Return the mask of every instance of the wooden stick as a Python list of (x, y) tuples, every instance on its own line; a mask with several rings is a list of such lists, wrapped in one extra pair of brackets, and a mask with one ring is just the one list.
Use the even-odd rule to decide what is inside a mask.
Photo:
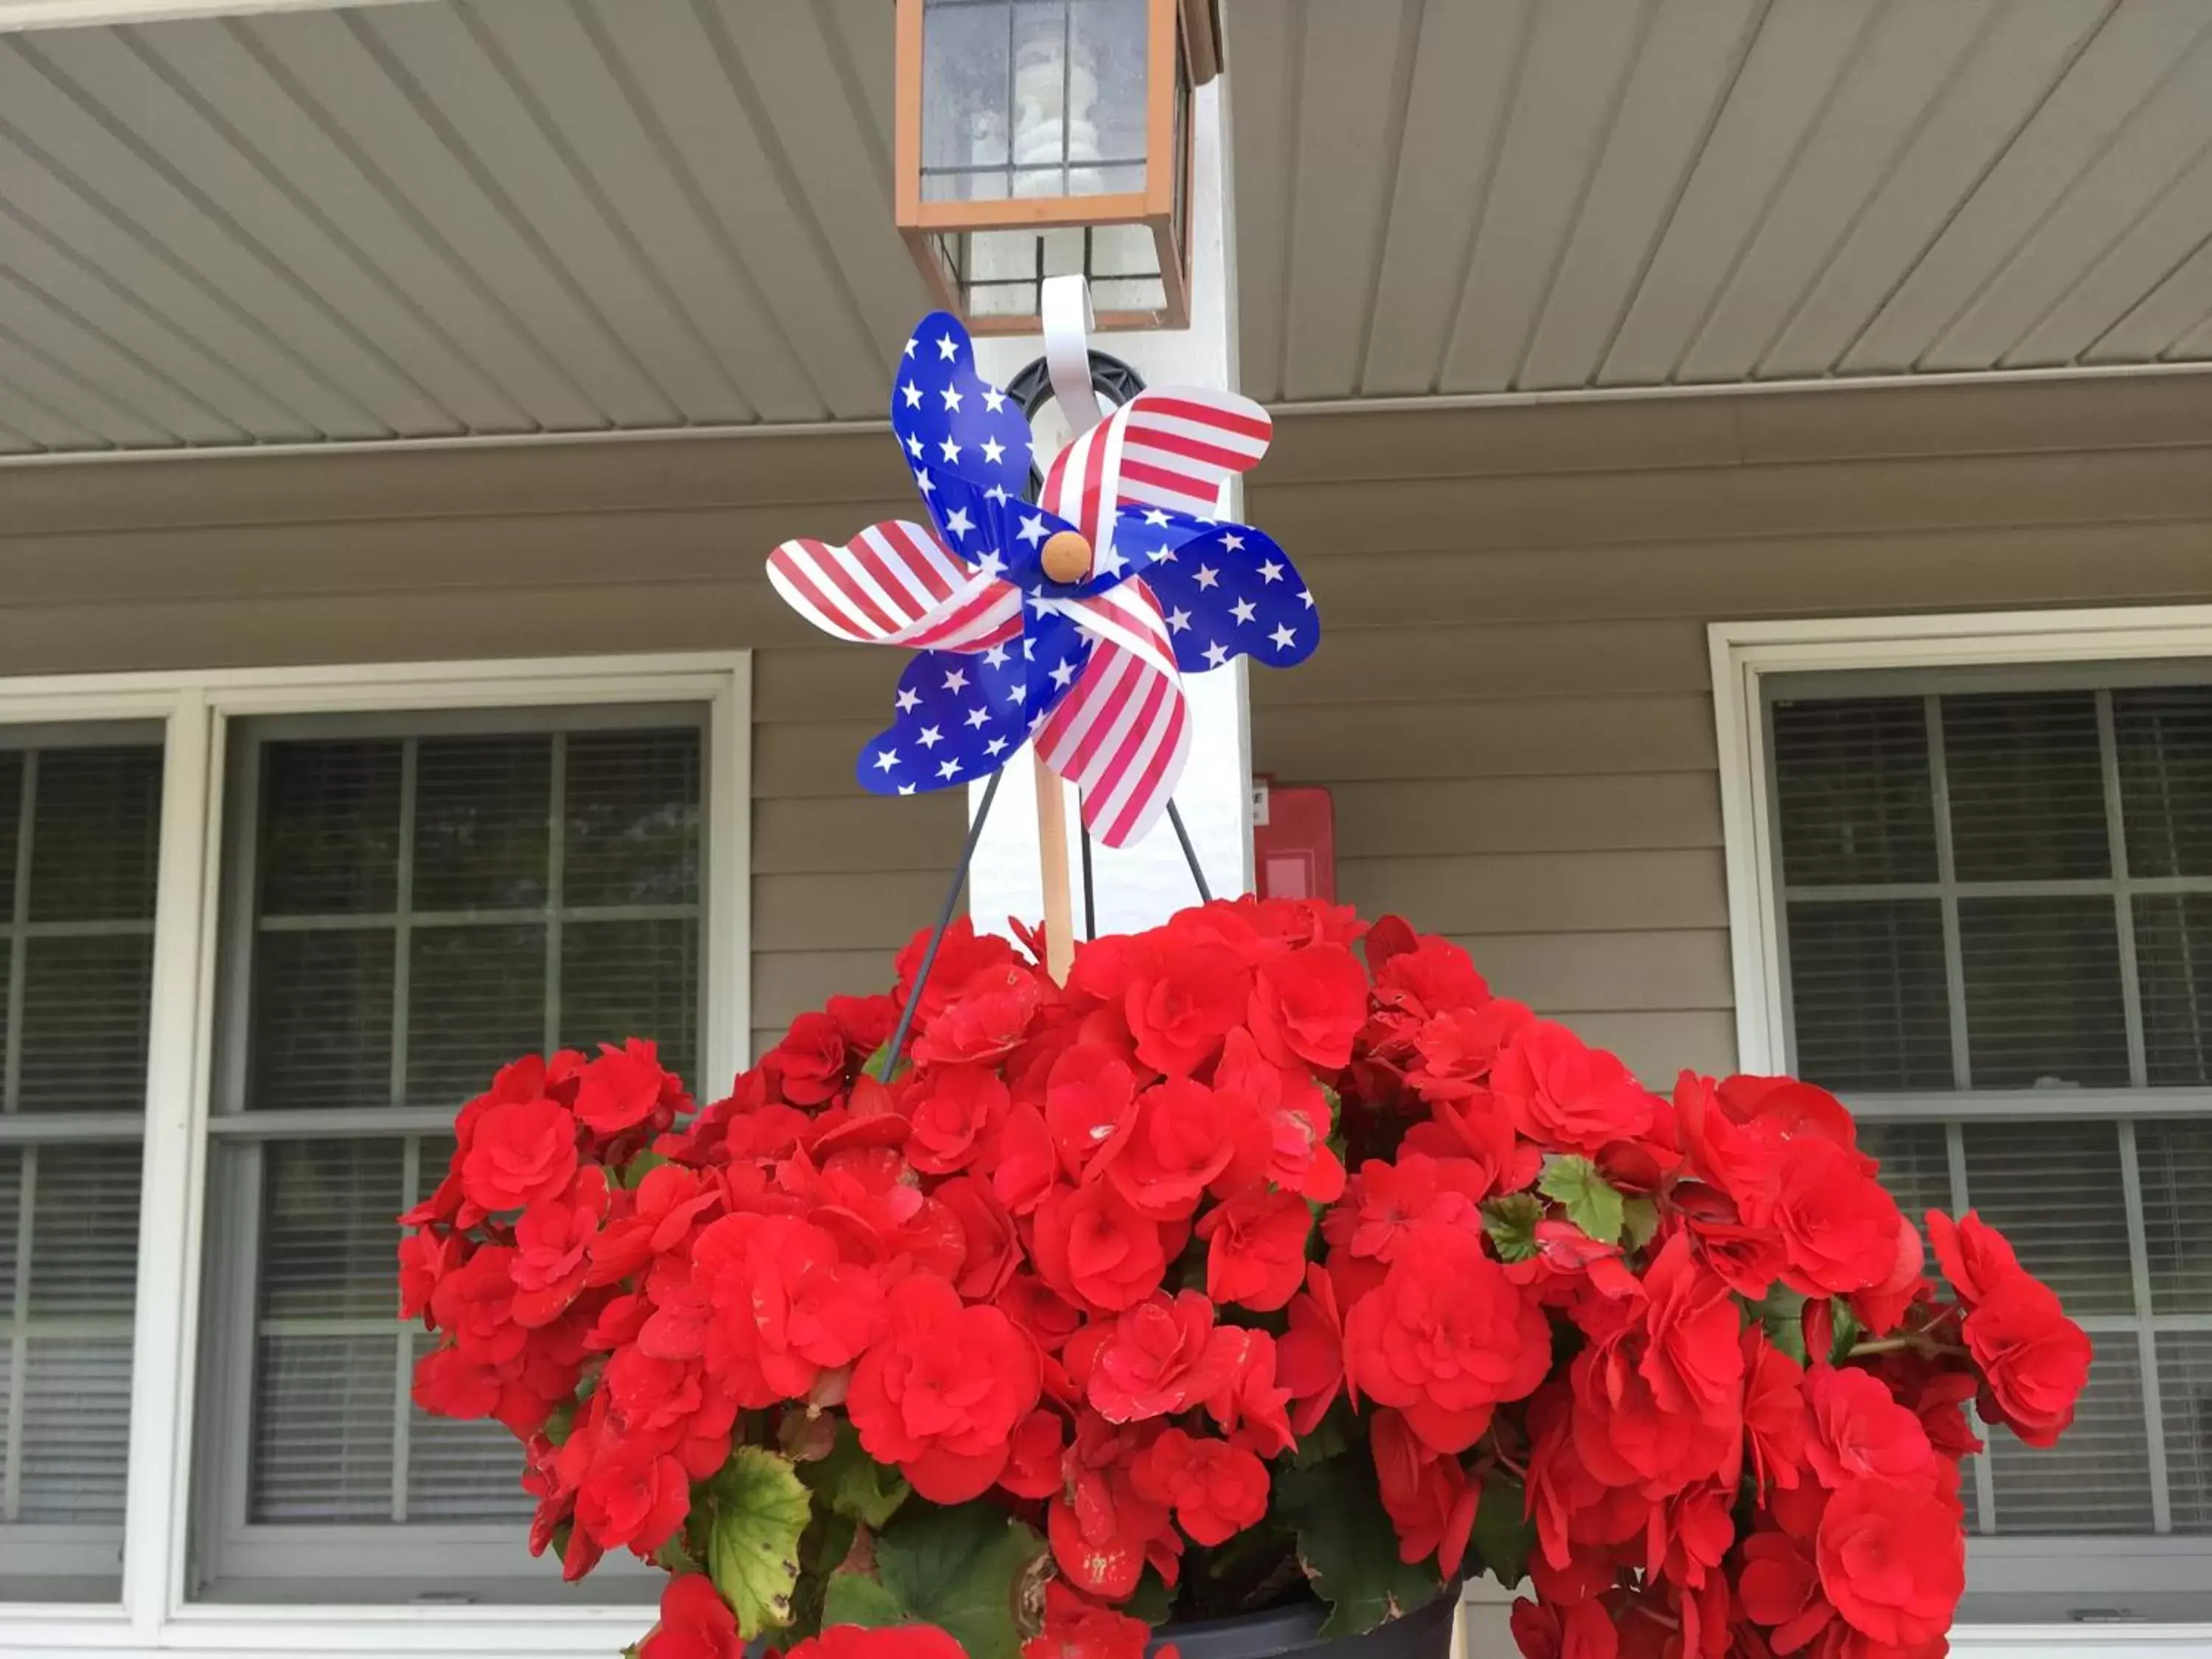
[(1073, 908), (1068, 866), (1068, 843), (1063, 787), (1060, 777), (1033, 753), (1037, 802), (1040, 861), (1042, 886), (1048, 972), (1054, 981), (1064, 984), (1072, 965), (1073, 951)]

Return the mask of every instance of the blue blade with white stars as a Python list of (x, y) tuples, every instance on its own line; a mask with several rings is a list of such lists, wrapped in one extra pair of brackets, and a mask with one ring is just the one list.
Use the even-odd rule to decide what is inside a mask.
[(1063, 616), (1030, 611), (1021, 635), (980, 653), (921, 652), (908, 664), (900, 678), (893, 723), (863, 746), (855, 765), (856, 779), (872, 793), (891, 795), (927, 793), (963, 785), (1001, 768), (1080, 677), (1093, 648), (1091, 638)]
[(1203, 673), (1242, 655), (1271, 667), (1288, 667), (1305, 659), (1319, 643), (1320, 628), (1312, 595), (1287, 556), (1273, 539), (1247, 525), (1203, 520), (1157, 508), (1124, 508), (1117, 516), (1116, 542), (1133, 551), (1133, 563), (1158, 601), (1182, 671)]
[[(904, 346), (890, 398), (891, 427), (945, 544), (969, 562), (982, 564), (990, 555), (1018, 566), (1015, 511), (1038, 513), (1024, 501), (1031, 467), (1031, 434), (1028, 421), (1015, 401), (977, 374), (970, 339), (957, 319), (939, 311), (923, 319)], [(1051, 530), (1066, 527), (1056, 519), (1048, 519)]]

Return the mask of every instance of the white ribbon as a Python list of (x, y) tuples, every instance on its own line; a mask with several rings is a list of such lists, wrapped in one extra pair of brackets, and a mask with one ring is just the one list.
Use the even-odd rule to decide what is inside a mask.
[(1042, 283), (1040, 305), (1048, 377), (1057, 403), (1068, 426), (1071, 442), (1098, 423), (1102, 412), (1092, 385), (1087, 335), (1095, 318), (1086, 276), (1076, 273), (1047, 277)]

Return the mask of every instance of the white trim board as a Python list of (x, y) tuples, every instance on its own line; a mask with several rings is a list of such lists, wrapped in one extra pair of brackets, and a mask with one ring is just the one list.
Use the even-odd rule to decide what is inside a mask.
[(2212, 606), (2196, 605), (1714, 623), (1708, 629), (1723, 824), (1739, 1070), (1754, 1073), (1778, 1068), (1786, 1050), (1765, 760), (1764, 678), (1771, 674), (2096, 662), (2212, 656)]
[(0, 1655), (139, 1656), (157, 1652), (359, 1656), (361, 1659), (514, 1659), (616, 1653), (652, 1623), (650, 1607), (324, 1606), (189, 1603), (186, 1560), (210, 1109), (228, 721), (247, 715), (689, 702), (706, 704), (708, 1013), (701, 1060), (708, 1084), (734, 1075), (750, 1048), (750, 653), (738, 652), (0, 678), (0, 726), (105, 720), (161, 720), (165, 733), (146, 1127), (133, 1350), (131, 1448), (121, 1605), (0, 1603)]

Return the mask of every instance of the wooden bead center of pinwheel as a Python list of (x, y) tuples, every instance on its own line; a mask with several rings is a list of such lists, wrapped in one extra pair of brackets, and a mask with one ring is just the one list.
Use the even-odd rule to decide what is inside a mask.
[(1073, 584), (1082, 580), (1090, 572), (1092, 558), (1092, 546), (1080, 532), (1073, 530), (1061, 530), (1048, 537), (1042, 545), (1040, 558), (1044, 574), (1058, 583)]

